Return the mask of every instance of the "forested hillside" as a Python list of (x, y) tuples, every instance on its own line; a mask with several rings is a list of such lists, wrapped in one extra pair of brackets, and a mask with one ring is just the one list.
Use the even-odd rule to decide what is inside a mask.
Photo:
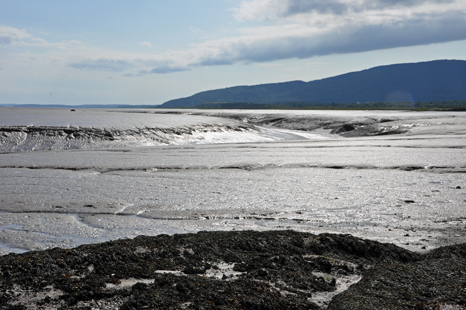
[(222, 89), (212, 90), (201, 92), (189, 97), (171, 100), (163, 104), (162, 107), (192, 107), (207, 103), (252, 103), (256, 104), (301, 103), (337, 104), (363, 102), (430, 102), (450, 100), (466, 100), (466, 61), (460, 60), (438, 60), (429, 62), (398, 64), (377, 67), (357, 72), (353, 72), (333, 77), (307, 82), (297, 81), (249, 86), (238, 86)]

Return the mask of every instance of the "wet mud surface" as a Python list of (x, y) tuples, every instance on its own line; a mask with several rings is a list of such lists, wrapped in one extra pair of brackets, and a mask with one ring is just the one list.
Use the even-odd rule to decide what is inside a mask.
[(55, 249), (0, 256), (0, 309), (464, 309), (466, 305), (466, 244), (443, 247), (424, 254), (415, 253), (394, 245), (356, 238), (350, 235), (324, 234), (318, 235), (293, 231), (200, 232), (195, 234), (146, 236), (82, 246), (72, 249)]
[(15, 109), (0, 113), (0, 255), (0, 281), (0, 309), (437, 309), (448, 310), (465, 309), (465, 255), (466, 230), (465, 226), (466, 118), (464, 113), (364, 111), (128, 111), (82, 111)]

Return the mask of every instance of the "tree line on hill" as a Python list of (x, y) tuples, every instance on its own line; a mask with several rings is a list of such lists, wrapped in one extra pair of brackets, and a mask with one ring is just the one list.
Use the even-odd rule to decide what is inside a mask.
[(384, 108), (387, 102), (391, 102), (390, 108), (398, 107), (398, 103), (407, 108), (414, 102), (422, 102), (425, 106), (429, 102), (442, 102), (446, 100), (458, 101), (466, 99), (466, 60), (437, 60), (428, 62), (389, 65), (377, 67), (357, 72), (352, 72), (324, 79), (307, 82), (295, 81), (247, 86), (237, 86), (219, 89), (204, 91), (185, 98), (174, 99), (164, 103), (161, 107), (168, 108), (178, 108), (202, 106), (211, 103), (229, 104), (238, 107), (240, 103), (246, 106), (251, 106), (250, 103), (266, 105), (258, 108), (302, 107), (319, 106), (331, 107), (333, 106), (362, 108), (360, 104), (354, 107), (359, 101), (371, 107)]
[(359, 110), (363, 109), (370, 110), (381, 110), (385, 109), (390, 110), (398, 109), (403, 110), (431, 110), (466, 111), (466, 100), (443, 100), (445, 101), (412, 102), (364, 102), (342, 103), (311, 103), (301, 102), (279, 103), (264, 104), (258, 103), (244, 103), (240, 102), (236, 103), (225, 103), (217, 102), (200, 104), (194, 107), (200, 109), (319, 109), (342, 110), (346, 110), (355, 109)]

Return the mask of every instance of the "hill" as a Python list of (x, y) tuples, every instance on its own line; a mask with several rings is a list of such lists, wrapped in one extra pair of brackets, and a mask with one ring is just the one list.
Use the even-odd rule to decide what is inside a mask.
[(460, 60), (437, 60), (427, 62), (400, 64), (381, 66), (357, 72), (353, 72), (333, 77), (307, 82), (297, 81), (249, 86), (238, 86), (201, 92), (189, 97), (171, 100), (160, 106), (164, 108), (191, 107), (206, 103), (220, 102), (225, 103), (250, 103), (267, 104), (296, 102), (309, 103), (340, 103), (363, 102), (421, 102), (451, 100), (461, 100), (466, 99), (466, 61)]

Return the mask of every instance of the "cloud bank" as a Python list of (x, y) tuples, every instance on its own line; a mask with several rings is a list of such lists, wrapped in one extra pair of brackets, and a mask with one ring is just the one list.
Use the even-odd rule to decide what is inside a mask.
[(252, 1), (243, 1), (239, 8), (234, 10), (236, 18), (241, 21), (250, 20), (272, 19), (287, 18), (298, 15), (313, 14), (320, 14), (341, 16), (355, 13), (394, 10), (400, 10), (425, 7), (433, 5), (442, 5), (455, 3), (455, 0), (361, 0), (357, 1), (351, 0), (252, 0)]
[[(140, 54), (125, 52), (98, 50), (87, 53), (83, 52), (66, 64), (70, 67), (81, 70), (95, 70), (115, 72), (121, 72), (123, 76), (142, 76), (150, 74), (164, 74), (192, 70), (198, 67), (269, 62), (276, 60), (362, 52), (400, 47), (442, 43), (466, 39), (466, 1), (461, 0), (266, 0), (250, 0), (242, 2), (237, 8), (231, 10), (239, 25), (235, 36), (193, 44), (185, 49), (153, 54), (148, 53)], [(0, 45), (36, 44), (44, 46), (49, 44), (42, 39), (32, 37), (27, 31), (9, 27), (0, 27)], [(143, 41), (142, 46), (151, 47), (150, 43)], [(198, 28), (193, 28), (189, 31), (196, 32)], [(258, 26), (244, 27), (253, 24)]]
[[(238, 22), (267, 20), (267, 26), (240, 28), (237, 36), (193, 45), (187, 50), (174, 52), (170, 55), (158, 55), (173, 66), (163, 66), (163, 72), (178, 71), (182, 68), (188, 69), (203, 66), (227, 65), (241, 63), (267, 62), (277, 60), (293, 58), (306, 58), (334, 54), (343, 54), (400, 47), (441, 43), (466, 39), (466, 2), (458, 0), (335, 0), (253, 0), (244, 2), (232, 12)], [(156, 72), (160, 68), (154, 67), (152, 72)]]
[[(440, 43), (466, 39), (466, 2), (460, 0), (313, 0), (253, 0), (244, 2), (232, 12), (238, 22), (267, 20), (268, 26), (261, 26), (238, 29), (239, 36), (192, 45), (188, 50), (175, 52), (171, 55), (159, 55), (163, 59), (171, 63), (173, 67), (165, 65), (163, 72), (170, 72), (170, 68), (176, 68), (179, 72), (182, 67), (187, 69), (202, 66), (227, 65), (241, 63), (267, 62), (276, 60), (294, 58), (306, 58), (326, 55), (351, 53), (400, 47)], [(154, 73), (160, 68), (152, 68)]]

